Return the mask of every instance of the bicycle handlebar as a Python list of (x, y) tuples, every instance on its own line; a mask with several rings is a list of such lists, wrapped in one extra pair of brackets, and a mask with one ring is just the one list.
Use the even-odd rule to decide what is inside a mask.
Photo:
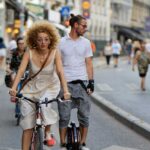
[(37, 103), (42, 104), (46, 104), (46, 106), (50, 103), (60, 101), (58, 102), (63, 102), (72, 101), (70, 100), (63, 100), (60, 98), (54, 98), (50, 100), (47, 99), (49, 98), (45, 98), (45, 101), (40, 102), (34, 101), (31, 99), (27, 97), (23, 96), (23, 94), (19, 93), (15, 96), (18, 98), (22, 98), (27, 100), (32, 103), (37, 104)]
[[(34, 101), (31, 99), (27, 97), (23, 96), (23, 94), (19, 93), (17, 93), (16, 97), (19, 98), (23, 98), (31, 102), (31, 103), (38, 104), (36, 103), (42, 104), (46, 104), (46, 106), (50, 103), (55, 102), (59, 102), (57, 101), (62, 102), (68, 102), (72, 100), (64, 100), (64, 98), (54, 98), (50, 100), (47, 99), (49, 98), (45, 98), (45, 101), (40, 102)], [(71, 99), (79, 99), (83, 100), (83, 98), (81, 97), (76, 98), (71, 96)]]

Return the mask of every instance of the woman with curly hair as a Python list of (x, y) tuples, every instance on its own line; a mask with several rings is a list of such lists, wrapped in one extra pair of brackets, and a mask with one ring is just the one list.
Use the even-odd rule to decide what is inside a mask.
[[(30, 64), (29, 75), (33, 78), (28, 81), (22, 90), (23, 95), (36, 100), (38, 99), (43, 100), (47, 97), (49, 99), (56, 98), (59, 93), (60, 89), (60, 82), (64, 92), (64, 98), (69, 100), (70, 95), (64, 76), (60, 54), (57, 48), (59, 40), (59, 35), (56, 29), (53, 25), (46, 21), (38, 21), (33, 24), (31, 28), (27, 31), (25, 41), (28, 48), (27, 52), (25, 52), (24, 56), (18, 71), (14, 82), (12, 87), (9, 92), (11, 96), (15, 96), (17, 92), (16, 89), (19, 82), (22, 76), (25, 71), (28, 64)], [(29, 150), (29, 146), (31, 142), (32, 130), (35, 125), (35, 112), (34, 105), (30, 104), (25, 101), (21, 101), (21, 110), (22, 118), (20, 124), (23, 129), (22, 142), (22, 150)], [(50, 133), (50, 129), (51, 125), (56, 123), (57, 119), (57, 113), (52, 109), (49, 104), (47, 108), (44, 104), (42, 107), (42, 117), (44, 122), (45, 128), (45, 138), (48, 146), (54, 146), (55, 142)], [(32, 76), (36, 74), (38, 72), (39, 72), (34, 78)]]

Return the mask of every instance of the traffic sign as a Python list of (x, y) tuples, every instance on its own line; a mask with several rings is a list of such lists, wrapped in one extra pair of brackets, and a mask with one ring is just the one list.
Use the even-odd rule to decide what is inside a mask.
[(90, 18), (90, 9), (91, 5), (90, 0), (82, 0), (82, 9), (83, 13), (82, 13), (85, 18)]
[(70, 7), (68, 6), (63, 6), (60, 12), (61, 14), (61, 16), (66, 17), (68, 17), (70, 12)]

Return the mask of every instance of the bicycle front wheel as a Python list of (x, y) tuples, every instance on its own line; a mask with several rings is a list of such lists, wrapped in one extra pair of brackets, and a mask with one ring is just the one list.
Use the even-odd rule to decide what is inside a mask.
[(35, 130), (34, 132), (33, 130), (32, 142), (31, 143), (30, 150), (43, 150), (43, 138), (44, 140), (43, 135), (43, 131), (41, 127), (37, 127)]

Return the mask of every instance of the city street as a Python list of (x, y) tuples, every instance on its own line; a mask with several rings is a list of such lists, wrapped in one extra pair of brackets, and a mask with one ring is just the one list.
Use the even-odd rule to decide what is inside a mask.
[[(119, 122), (114, 118), (110, 116), (98, 106), (92, 103), (92, 107), (89, 132), (87, 144), (91, 150), (137, 150), (135, 149), (142, 150), (149, 150), (150, 144), (148, 140), (127, 127)], [(148, 101), (149, 86), (145, 93), (140, 92), (138, 84), (139, 83), (139, 79), (136, 72), (131, 72), (128, 65), (127, 65), (125, 60), (121, 61), (119, 67), (114, 69), (112, 65), (109, 69), (103, 65), (100, 67), (95, 68), (96, 91), (99, 91), (99, 95), (117, 104), (123, 108), (130, 108), (133, 104), (129, 104), (130, 100), (137, 100), (138, 104), (143, 94), (144, 97), (142, 101), (143, 105), (139, 104), (141, 107), (140, 111), (144, 112), (145, 108), (142, 109), (144, 104), (143, 101)], [(9, 101), (8, 89), (3, 85), (1, 77), (0, 95), (0, 99), (1, 103), (0, 108), (0, 150), (20, 150), (21, 132), (22, 132), (21, 128), (15, 125), (16, 123), (14, 115), (14, 104)], [(50, 149), (59, 150), (59, 142), (58, 129), (58, 125), (55, 126), (53, 126), (53, 130), (55, 137), (57, 141), (57, 145), (53, 148)], [(131, 83), (134, 83), (136, 85), (135, 89), (131, 89)], [(144, 115), (148, 122), (148, 114), (143, 113), (143, 117)], [(71, 120), (75, 120), (76, 116), (74, 114)], [(135, 107), (132, 112), (136, 113)], [(123, 94), (126, 89), (126, 95)], [(2, 77), (3, 72), (0, 76)], [(57, 108), (56, 105), (53, 107)], [(45, 149), (48, 150), (48, 148)]]
[[(10, 101), (10, 95), (14, 96), (16, 92), (15, 87), (19, 92), (22, 88), (24, 93), (42, 99), (46, 97), (49, 99), (58, 95), (60, 85), (64, 92), (64, 98), (67, 99), (77, 95), (86, 96), (82, 88), (89, 94), (91, 91), (91, 108), (90, 125), (88, 131), (88, 135), (86, 138), (87, 130), (83, 130), (79, 149), (85, 150), (150, 150), (150, 67), (150, 42), (150, 0), (0, 0), (0, 103), (0, 150), (15, 150), (28, 149), (29, 141), (22, 137), (22, 131), (21, 127), (16, 125), (17, 123), (15, 116), (15, 103)], [(61, 146), (59, 136), (59, 127), (58, 122), (52, 126), (52, 131), (56, 140), (56, 144), (53, 148), (45, 145), (44, 150), (53, 150), (66, 149), (63, 137), (63, 131), (61, 134)], [(48, 107), (42, 112), (46, 129), (49, 129), (47, 124), (56, 122), (56, 117)], [(79, 102), (81, 120), (86, 123), (87, 117), (82, 112), (88, 112), (89, 108), (85, 103)], [(6, 72), (9, 76), (13, 83), (10, 92), (5, 84), (4, 79)], [(25, 110), (22, 114), (31, 114), (33, 109), (27, 104), (26, 103), (21, 110)], [(26, 129), (31, 128), (30, 123), (34, 120), (28, 116), (23, 122)], [(78, 123), (76, 109), (71, 112), (71, 121)], [(46, 130), (45, 137), (48, 144), (54, 141), (49, 137), (49, 130)], [(57, 103), (51, 103), (54, 110), (58, 113)], [(144, 84), (144, 78), (148, 68), (148, 72), (146, 79), (146, 88)], [(25, 132), (24, 137), (30, 138), (28, 132)], [(65, 115), (64, 108), (60, 114)], [(67, 87), (66, 81), (72, 84)], [(142, 76), (142, 83), (139, 75)], [(82, 87), (78, 87), (80, 83)], [(87, 85), (82, 85), (87, 82)], [(105, 56), (107, 60), (106, 64)]]

